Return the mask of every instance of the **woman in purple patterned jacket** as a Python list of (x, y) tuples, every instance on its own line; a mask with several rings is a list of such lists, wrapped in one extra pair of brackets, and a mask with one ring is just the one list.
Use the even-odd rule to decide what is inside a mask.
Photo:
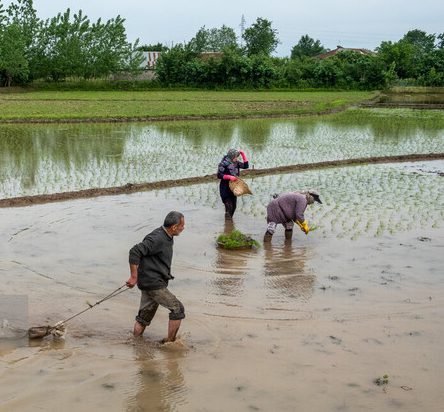
[[(237, 198), (231, 190), (228, 183), (231, 181), (237, 180), (240, 174), (240, 169), (249, 169), (249, 162), (243, 150), (229, 149), (226, 155), (222, 159), (218, 166), (217, 176), (220, 180), (220, 195), (225, 207), (225, 219), (232, 219), (237, 205)], [(238, 161), (238, 156), (242, 156), (242, 162)]]
[(267, 230), (264, 236), (264, 242), (270, 242), (278, 224), (282, 224), (285, 228), (285, 238), (290, 240), (292, 236), (294, 223), (298, 224), (302, 231), (307, 235), (310, 229), (306, 220), (305, 221), (304, 213), (307, 205), (312, 204), (315, 202), (322, 203), (318, 194), (314, 192), (289, 192), (276, 197), (267, 205)]

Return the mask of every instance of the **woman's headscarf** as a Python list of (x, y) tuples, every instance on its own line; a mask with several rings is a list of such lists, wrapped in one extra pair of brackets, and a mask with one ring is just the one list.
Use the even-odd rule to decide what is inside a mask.
[(227, 157), (231, 160), (232, 160), (240, 155), (240, 152), (236, 149), (230, 148), (227, 153)]

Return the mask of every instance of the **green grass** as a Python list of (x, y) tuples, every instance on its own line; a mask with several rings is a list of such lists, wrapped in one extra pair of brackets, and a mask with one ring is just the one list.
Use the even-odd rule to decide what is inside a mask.
[(314, 114), (328, 110), (345, 108), (376, 96), (374, 92), (350, 91), (341, 92), (337, 91), (332, 92), (270, 91), (157, 91), (37, 91), (0, 93), (0, 120), (46, 120), (91, 119), (160, 118), (182, 118), (239, 117)]
[(234, 230), (229, 234), (220, 234), (217, 239), (218, 245), (226, 249), (237, 249), (246, 248), (259, 247), (259, 243), (255, 240), (250, 237), (243, 234), (239, 230)]

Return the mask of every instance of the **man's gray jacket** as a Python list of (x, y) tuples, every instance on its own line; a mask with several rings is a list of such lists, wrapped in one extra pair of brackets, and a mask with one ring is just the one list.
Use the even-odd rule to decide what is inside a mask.
[(159, 227), (147, 235), (142, 242), (131, 248), (129, 252), (129, 263), (138, 265), (138, 277), (137, 284), (140, 290), (154, 290), (164, 288), (168, 286), (168, 281), (174, 278), (171, 274), (171, 265), (173, 253), (173, 245), (174, 241), (172, 237), (167, 233), (163, 227)]

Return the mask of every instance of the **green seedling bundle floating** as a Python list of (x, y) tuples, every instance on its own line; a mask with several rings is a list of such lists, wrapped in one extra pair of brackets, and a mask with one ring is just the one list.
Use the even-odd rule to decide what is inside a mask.
[(227, 249), (233, 250), (238, 249), (248, 249), (255, 248), (259, 247), (259, 243), (255, 240), (248, 236), (242, 233), (238, 230), (233, 230), (230, 234), (220, 234), (217, 239), (217, 245), (222, 248)]

